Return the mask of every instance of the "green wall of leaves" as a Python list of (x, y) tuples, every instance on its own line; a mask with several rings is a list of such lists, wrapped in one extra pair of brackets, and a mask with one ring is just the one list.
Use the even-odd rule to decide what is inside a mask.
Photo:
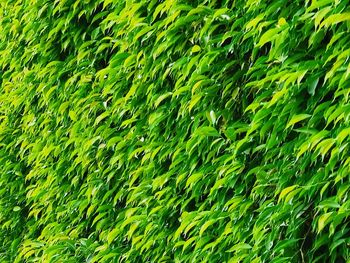
[(2, 0), (0, 4), (0, 262), (244, 262), (248, 263), (317, 262), (349, 262), (350, 169), (350, 98), (350, 3), (345, 0), (202, 0), (103, 0)]

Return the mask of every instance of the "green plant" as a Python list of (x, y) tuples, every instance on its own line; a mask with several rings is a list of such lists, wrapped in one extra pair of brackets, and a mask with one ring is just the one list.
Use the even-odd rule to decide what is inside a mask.
[(102, 0), (8, 0), (0, 3), (0, 262), (338, 262), (345, 262), (349, 257), (349, 127), (350, 106), (349, 102), (350, 6), (346, 0), (294, 1), (273, 0), (201, 1), (169, 0), (162, 1)]

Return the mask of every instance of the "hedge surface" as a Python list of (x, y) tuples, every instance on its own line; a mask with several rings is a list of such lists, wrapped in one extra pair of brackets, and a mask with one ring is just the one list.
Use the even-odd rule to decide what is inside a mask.
[(235, 0), (186, 0), (114, 0), (0, 0), (0, 262), (272, 262), (346, 262), (350, 257), (349, 245), (350, 185), (349, 181), (350, 89), (350, 6), (347, 0)]

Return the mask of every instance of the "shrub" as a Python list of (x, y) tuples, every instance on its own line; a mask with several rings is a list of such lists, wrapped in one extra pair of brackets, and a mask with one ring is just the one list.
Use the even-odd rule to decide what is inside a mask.
[(309, 1), (204, 0), (200, 1), (171, 0), (159, 1), (66, 0), (60, 1), (11, 0), (0, 2), (0, 224), (0, 262), (327, 262), (344, 262), (349, 259), (349, 133), (350, 106), (349, 102), (350, 8), (348, 1), (315, 0)]

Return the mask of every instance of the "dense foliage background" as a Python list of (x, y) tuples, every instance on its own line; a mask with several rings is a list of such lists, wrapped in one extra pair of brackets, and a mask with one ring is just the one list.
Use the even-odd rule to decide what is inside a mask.
[(350, 208), (349, 155), (350, 79), (350, 4), (344, 0), (231, 0), (165, 0), (117, 0), (0, 0), (0, 262), (248, 262), (346, 262), (350, 257), (349, 222)]

